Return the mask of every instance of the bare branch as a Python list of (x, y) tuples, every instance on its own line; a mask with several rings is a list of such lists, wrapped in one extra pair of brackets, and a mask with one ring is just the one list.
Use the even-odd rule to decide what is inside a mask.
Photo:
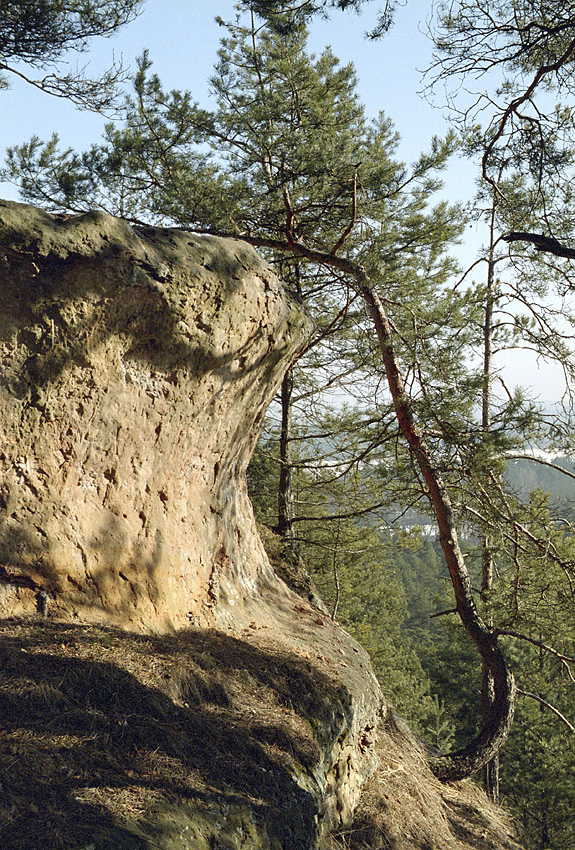
[(545, 459), (530, 455), (515, 453), (507, 453), (505, 458), (519, 460), (528, 460), (553, 469), (575, 480), (575, 473), (568, 470), (550, 461), (545, 460)]
[(501, 238), (508, 243), (516, 241), (525, 241), (534, 244), (535, 248), (539, 251), (553, 254), (557, 256), (575, 259), (575, 249), (566, 247), (555, 238), (533, 233), (525, 232), (511, 232)]
[(517, 693), (534, 700), (551, 711), (553, 713), (568, 727), (570, 731), (575, 733), (575, 727), (570, 722), (556, 707), (537, 695), (530, 692), (524, 691), (518, 688)]
[(502, 629), (497, 629), (498, 635), (514, 637), (527, 642), (539, 648), (544, 650), (565, 663), (575, 663), (575, 657), (566, 656), (556, 650), (552, 647), (539, 640), (530, 637), (524, 634), (510, 630)]
[(431, 619), (452, 614), (456, 614), (458, 609), (452, 608), (448, 609), (437, 612), (434, 613), (429, 615), (430, 620)]

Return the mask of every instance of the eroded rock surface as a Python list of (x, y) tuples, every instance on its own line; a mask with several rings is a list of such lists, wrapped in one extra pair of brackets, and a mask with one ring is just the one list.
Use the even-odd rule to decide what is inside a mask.
[(274, 579), (254, 529), (244, 474), (263, 416), (285, 368), (309, 334), (310, 323), (270, 269), (244, 243), (168, 230), (137, 230), (100, 212), (61, 220), (33, 208), (4, 202), (0, 208), (2, 259), (0, 270), (0, 418), (0, 559), (3, 580), (0, 613), (13, 614), (33, 611), (41, 591), (54, 615), (162, 631), (196, 622), (206, 625), (227, 618), (238, 625), (241, 604)]
[[(361, 788), (375, 766), (372, 733), (381, 712), (381, 695), (365, 652), (329, 618), (294, 593), (274, 574), (259, 538), (246, 491), (245, 472), (263, 416), (287, 366), (310, 335), (310, 322), (267, 264), (243, 243), (170, 230), (134, 228), (101, 213), (59, 218), (25, 205), (0, 202), (0, 616), (6, 618), (0, 667), (6, 688), (4, 756), (16, 771), (1, 830), (15, 840), (50, 788), (69, 788), (65, 811), (54, 810), (54, 836), (31, 833), (17, 848), (56, 846), (71, 824), (78, 825), (86, 847), (237, 848), (312, 850), (325, 846), (332, 831), (349, 825)], [(194, 684), (172, 689), (172, 674), (161, 661), (147, 677), (148, 654), (171, 652), (170, 635), (185, 635), (191, 659), (209, 641), (198, 665), (208, 664), (207, 679), (226, 677), (232, 658), (211, 646), (219, 640), (241, 656), (222, 692)], [(131, 723), (136, 736), (120, 760), (105, 754)], [(270, 720), (252, 718), (248, 691), (253, 685), (257, 706), (269, 702)], [(135, 644), (134, 633), (153, 635), (168, 642)], [(202, 722), (211, 737), (209, 753), (202, 755)], [(285, 731), (286, 709), (298, 729)], [(173, 762), (153, 766), (158, 752)], [(267, 667), (258, 675), (251, 654)], [(106, 659), (110, 639), (115, 653)], [(274, 823), (266, 823), (266, 806)]]
[(27, 206), (0, 201), (0, 774), (0, 835), (9, 850), (307, 850), (394, 848), (398, 850), (521, 850), (507, 822), (478, 798), (472, 786), (441, 786), (427, 768), (423, 748), (384, 705), (366, 652), (319, 608), (305, 582), (298, 597), (274, 572), (259, 538), (246, 491), (245, 471), (266, 409), (287, 366), (310, 334), (310, 322), (270, 268), (243, 243), (159, 229), (136, 229), (101, 213), (62, 219)]
[[(21, 618), (0, 622), (0, 704), (3, 728), (0, 737), (0, 770), (3, 780), (0, 808), (1, 845), (12, 850), (43, 850), (60, 847), (70, 850), (283, 850), (318, 850), (329, 847), (332, 830), (350, 828), (352, 795), (358, 795), (360, 774), (373, 768), (373, 740), (364, 732), (360, 749), (349, 733), (365, 707), (350, 693), (345, 675), (351, 661), (330, 664), (312, 645), (304, 656), (265, 631), (248, 630), (240, 637), (220, 630), (191, 628), (167, 635), (132, 634), (116, 628)], [(339, 646), (345, 646), (345, 635), (341, 633)]]

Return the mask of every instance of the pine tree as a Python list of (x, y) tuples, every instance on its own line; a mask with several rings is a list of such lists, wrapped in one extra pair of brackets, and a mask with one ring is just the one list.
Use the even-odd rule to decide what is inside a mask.
[[(45, 92), (68, 99), (85, 108), (101, 110), (110, 106), (117, 96), (117, 84), (123, 77), (122, 66), (114, 66), (98, 79), (89, 79), (82, 72), (63, 73), (57, 68), (62, 56), (67, 51), (84, 52), (93, 37), (108, 37), (136, 16), (143, 0), (101, 0), (98, 4), (85, 0), (11, 0), (0, 4), (0, 88), (8, 87), (10, 75), (15, 75)], [(51, 70), (41, 79), (31, 77), (28, 69)]]
[[(453, 146), (453, 140), (434, 140), (430, 151), (408, 170), (389, 156), (389, 123), (383, 120), (366, 129), (361, 108), (349, 88), (350, 69), (338, 69), (329, 51), (312, 64), (303, 51), (305, 33), (301, 27), (286, 32), (262, 29), (253, 16), (247, 25), (235, 23), (223, 43), (217, 77), (218, 109), (210, 113), (193, 104), (188, 93), (165, 93), (144, 57), (137, 77), (135, 98), (127, 104), (125, 130), (109, 129), (107, 143), (78, 158), (70, 152), (45, 151), (39, 143), (12, 152), (12, 173), (22, 175), (29, 198), (38, 193), (75, 208), (100, 197), (105, 203), (111, 187), (133, 218), (146, 188), (146, 206), (152, 216), (191, 227), (235, 234), (254, 245), (304, 262), (311, 280), (319, 274), (337, 314), (347, 314), (350, 301), (366, 310), (356, 321), (356, 341), (365, 337), (365, 356), (358, 357), (367, 375), (365, 387), (386, 381), (388, 394), (383, 414), (372, 418), (381, 433), (387, 434), (386, 411), (392, 412), (404, 442), (398, 456), (413, 483), (412, 497), (429, 499), (438, 523), (441, 543), (456, 597), (456, 610), (495, 679), (495, 698), (490, 716), (472, 745), (435, 763), (438, 775), (451, 779), (479, 768), (507, 735), (513, 711), (513, 680), (494, 632), (479, 614), (457, 533), (454, 508), (444, 470), (451, 475), (454, 438), (469, 422), (473, 402), (471, 393), (450, 394), (451, 387), (467, 381), (464, 363), (468, 327), (460, 301), (443, 290), (451, 267), (444, 248), (461, 227), (461, 213), (441, 203), (429, 210), (429, 200), (438, 186), (437, 173)], [(400, 356), (408, 363), (405, 373), (400, 366)]]

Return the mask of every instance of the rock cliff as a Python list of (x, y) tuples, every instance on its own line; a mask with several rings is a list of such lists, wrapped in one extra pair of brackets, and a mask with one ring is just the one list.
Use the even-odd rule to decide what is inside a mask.
[(254, 528), (244, 474), (266, 408), (289, 361), (306, 339), (310, 322), (255, 252), (241, 243), (165, 230), (136, 231), (118, 220), (100, 213), (60, 220), (30, 207), (4, 203), (1, 208), (0, 328), (2, 445), (0, 459), (0, 564), (4, 565), (0, 613), (31, 612), (41, 592), (54, 615), (160, 631), (189, 624), (238, 623), (250, 615), (249, 602), (267, 596), (261, 589), (269, 584), (279, 589)]
[[(5, 847), (22, 850), (58, 847), (68, 850), (321, 850), (328, 847), (517, 848), (506, 830), (484, 813), (486, 844), (460, 842), (442, 788), (427, 774), (422, 749), (408, 734), (400, 743), (365, 652), (339, 626), (286, 586), (271, 566), (257, 532), (246, 490), (245, 471), (266, 409), (286, 368), (311, 333), (310, 321), (270, 268), (244, 243), (164, 229), (137, 228), (100, 213), (61, 218), (24, 205), (0, 202), (0, 707), (1, 832)], [(412, 827), (422, 809), (404, 807), (399, 789), (415, 787), (419, 781), (436, 803), (437, 821), (426, 830)], [(363, 787), (376, 768), (376, 737), (382, 765), (353, 834), (351, 821)], [(390, 793), (396, 801), (392, 824), (386, 813)], [(396, 785), (401, 772), (411, 775), (411, 784)]]

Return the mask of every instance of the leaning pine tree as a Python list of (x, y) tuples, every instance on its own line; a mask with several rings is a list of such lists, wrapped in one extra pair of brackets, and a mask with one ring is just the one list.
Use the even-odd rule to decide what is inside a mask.
[[(455, 510), (441, 469), (442, 433), (425, 436), (426, 406), (413, 402), (412, 389), (426, 397), (426, 376), (434, 374), (433, 354), (440, 355), (442, 338), (452, 356), (448, 374), (464, 373), (465, 321), (452, 326), (449, 315), (439, 313), (442, 300), (457, 314), (444, 288), (451, 266), (444, 252), (460, 229), (461, 213), (442, 204), (430, 208), (430, 197), (439, 186), (436, 175), (454, 146), (452, 140), (434, 140), (430, 151), (409, 170), (392, 159), (393, 145), (389, 124), (382, 119), (369, 126), (355, 94), (352, 69), (340, 68), (329, 51), (314, 60), (305, 53), (306, 30), (301, 25), (267, 27), (250, 13), (247, 24), (229, 25), (213, 84), (219, 103), (214, 111), (200, 109), (186, 92), (165, 92), (144, 58), (135, 81), (135, 95), (126, 103), (124, 127), (109, 126), (105, 142), (82, 155), (59, 151), (55, 139), (45, 145), (36, 140), (11, 152), (7, 168), (29, 198), (78, 212), (96, 204), (136, 221), (151, 220), (174, 223), (182, 227), (241, 238), (276, 257), (290, 257), (306, 270), (307, 299), (320, 313), (325, 304), (313, 298), (313, 279), (331, 283), (324, 291), (332, 302), (325, 324), (351, 300), (365, 309), (354, 317), (363, 334), (371, 327), (371, 358), (376, 353), (380, 363), (371, 367), (384, 375), (396, 425), (403, 438), (418, 489), (432, 506), (455, 595), (455, 609), (493, 679), (495, 695), (478, 736), (462, 750), (433, 759), (433, 769), (442, 780), (468, 776), (490, 760), (510, 731), (516, 687), (495, 633), (478, 611), (458, 537)], [(437, 347), (434, 353), (431, 332), (420, 346), (419, 323), (437, 328)], [(468, 416), (475, 399), (472, 392), (453, 404)], [(399, 355), (408, 358), (409, 392)]]

